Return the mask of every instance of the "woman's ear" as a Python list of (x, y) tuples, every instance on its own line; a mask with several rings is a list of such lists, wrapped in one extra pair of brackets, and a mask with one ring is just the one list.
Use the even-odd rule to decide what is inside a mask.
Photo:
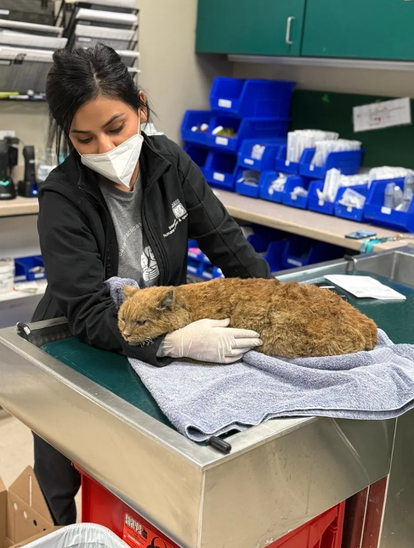
[(136, 294), (139, 289), (128, 285), (127, 284), (124, 288), (124, 293), (127, 298), (129, 298)]
[(148, 121), (148, 117), (147, 100), (145, 93), (141, 90), (139, 93), (140, 98), (142, 105), (140, 109), (140, 121), (142, 125)]

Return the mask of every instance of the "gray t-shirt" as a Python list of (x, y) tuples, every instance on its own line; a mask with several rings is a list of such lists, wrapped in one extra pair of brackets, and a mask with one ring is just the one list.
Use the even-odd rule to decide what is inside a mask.
[(159, 269), (151, 248), (148, 243), (142, 228), (142, 208), (143, 192), (140, 174), (133, 188), (130, 192), (121, 191), (111, 182), (104, 178), (100, 178), (100, 187), (111, 215), (114, 224), (119, 250), (119, 257), (118, 276), (122, 278), (130, 278), (136, 280), (141, 287), (156, 285), (159, 275)]

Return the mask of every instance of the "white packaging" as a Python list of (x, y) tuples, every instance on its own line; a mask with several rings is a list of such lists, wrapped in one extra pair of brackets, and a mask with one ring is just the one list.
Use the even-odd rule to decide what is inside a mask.
[(15, 269), (14, 260), (10, 258), (4, 258), (0, 260), (0, 293), (7, 293), (13, 291), (14, 283), (14, 275)]

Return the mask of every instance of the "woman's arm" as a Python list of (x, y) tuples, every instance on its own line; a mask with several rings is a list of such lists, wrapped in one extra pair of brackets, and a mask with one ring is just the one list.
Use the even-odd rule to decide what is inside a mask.
[(156, 339), (152, 345), (145, 347), (131, 347), (123, 340), (117, 326), (117, 310), (105, 284), (105, 273), (102, 259), (95, 240), (82, 213), (71, 201), (60, 194), (52, 191), (45, 191), (41, 197), (38, 224), (40, 244), (50, 290), (61, 312), (66, 317), (72, 334), (80, 340), (96, 347), (123, 354), (156, 365), (165, 365), (172, 360), (157, 358), (157, 354), (162, 338)]
[(207, 255), (214, 265), (220, 268), (226, 277), (256, 278), (272, 278), (268, 264), (253, 248), (247, 241), (237, 223), (232, 219), (206, 182), (200, 170), (183, 150), (179, 159), (179, 166), (183, 179), (183, 185), (189, 218), (189, 238), (196, 239), (201, 250)]

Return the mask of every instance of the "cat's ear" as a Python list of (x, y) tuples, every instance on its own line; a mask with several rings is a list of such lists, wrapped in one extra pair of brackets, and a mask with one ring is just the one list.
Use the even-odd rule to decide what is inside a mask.
[(136, 293), (138, 290), (139, 289), (128, 285), (127, 284), (124, 288), (124, 293), (127, 298), (129, 298), (136, 294)]
[(159, 306), (157, 308), (160, 310), (167, 310), (165, 309), (171, 310), (173, 307), (175, 300), (174, 290), (170, 289), (160, 302)]

